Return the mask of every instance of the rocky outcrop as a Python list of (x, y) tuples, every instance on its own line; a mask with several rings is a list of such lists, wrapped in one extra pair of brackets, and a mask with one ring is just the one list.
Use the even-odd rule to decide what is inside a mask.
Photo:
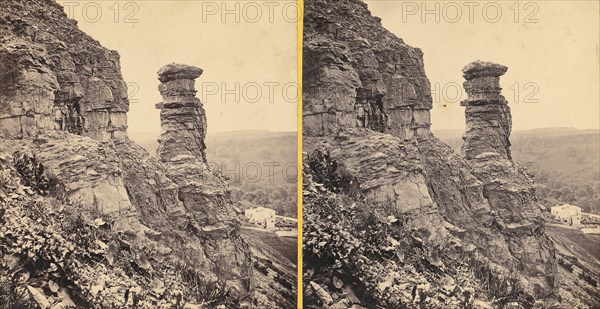
[[(398, 294), (424, 293), (433, 298), (438, 297), (430, 291), (420, 290), (426, 286), (437, 287), (438, 281), (430, 276), (428, 263), (436, 263), (443, 274), (462, 284), (459, 289), (447, 295), (448, 301), (461, 293), (474, 293), (470, 304), (477, 300), (484, 301), (494, 293), (508, 295), (522, 290), (536, 299), (545, 299), (552, 296), (557, 286), (554, 276), (557, 271), (553, 245), (545, 234), (539, 206), (534, 197), (532, 183), (523, 170), (507, 166), (496, 166), (497, 169), (511, 168), (512, 178), (506, 178), (502, 186), (489, 185), (484, 182), (490, 179), (478, 176), (466, 160), (436, 138), (401, 140), (392, 136), (370, 131), (352, 129), (340, 133), (334, 138), (306, 138), (304, 149), (310, 154), (315, 148), (327, 152), (331, 157), (344, 166), (344, 172), (359, 183), (361, 194), (370, 201), (385, 205), (386, 211), (392, 210), (394, 216), (401, 218), (402, 228), (420, 231), (418, 247), (424, 249), (422, 258), (427, 260), (423, 266), (420, 261), (410, 265), (397, 259), (394, 265), (382, 264), (381, 276), (389, 269), (415, 267), (422, 270), (416, 273), (407, 273), (393, 277), (394, 288), (381, 294), (381, 300), (388, 299), (387, 293), (396, 295), (398, 302), (386, 303), (387, 307), (414, 302), (415, 297), (402, 297)], [(487, 290), (477, 283), (483, 273), (493, 276), (498, 281), (513, 287), (513, 291)], [(370, 284), (378, 285), (389, 278), (376, 276)], [(401, 254), (414, 254), (414, 248), (404, 246)], [(315, 206), (307, 196), (303, 207), (309, 209)], [(421, 298), (426, 306), (433, 306), (437, 302)], [(478, 269), (472, 272), (454, 273), (458, 269)], [(460, 308), (466, 304), (452, 303)], [(484, 174), (490, 170), (481, 169)]]
[(0, 148), (0, 152), (10, 153), (16, 151), (21, 151), (43, 163), (46, 171), (53, 179), (59, 180), (63, 188), (65, 197), (73, 203), (78, 203), (101, 214), (110, 218), (116, 222), (115, 228), (120, 229), (144, 231), (144, 227), (139, 223), (137, 209), (131, 202), (126, 189), (118, 156), (112, 144), (61, 132), (51, 131), (37, 135), (35, 139), (3, 139)]
[[(429, 133), (431, 96), (420, 50), (409, 46), (382, 27), (379, 19), (370, 15), (365, 4), (357, 0), (305, 1), (303, 117), (305, 151), (310, 154), (315, 150), (330, 155), (337, 165), (344, 167), (343, 178), (357, 180), (360, 194), (349, 194), (357, 205), (373, 203), (378, 205), (370, 216), (377, 218), (382, 211), (392, 211), (403, 226), (386, 230), (386, 235), (401, 234), (396, 238), (384, 240), (380, 247), (367, 249), (382, 252), (400, 242), (400, 254), (380, 260), (368, 251), (356, 258), (377, 261), (358, 267), (351, 258), (309, 270), (313, 277), (306, 278), (324, 287), (350, 286), (354, 291), (363, 291), (364, 295), (357, 295), (359, 303), (376, 303), (384, 307), (405, 307), (482, 306), (486, 304), (494, 307), (515, 306), (531, 307), (536, 303), (554, 304), (557, 298), (556, 261), (554, 246), (544, 232), (544, 221), (534, 193), (533, 184), (525, 169), (519, 167), (511, 161), (509, 136), (511, 127), (510, 109), (500, 93), (499, 77), (507, 71), (505, 66), (477, 61), (464, 68), (465, 87), (469, 96), (463, 103), (466, 108), (467, 127), (462, 157)], [(376, 101), (389, 123), (364, 122), (359, 107), (364, 97)], [(323, 203), (319, 198), (311, 199), (306, 186), (324, 185), (305, 183), (305, 215), (320, 215), (318, 207), (331, 207), (332, 202)], [(335, 248), (350, 246), (362, 239), (361, 226), (350, 226), (339, 232), (350, 242)], [(327, 226), (328, 219), (322, 217), (324, 226), (305, 221), (305, 229), (323, 237), (314, 243), (328, 243), (327, 236), (315, 231), (334, 229), (338, 226)], [(305, 260), (326, 263), (319, 255), (323, 248), (316, 246)], [(361, 268), (355, 281), (346, 275), (345, 263)], [(347, 197), (331, 197), (340, 201), (340, 216), (346, 213)], [(406, 233), (414, 233), (409, 239), (418, 238), (418, 243), (404, 244)], [(454, 282), (445, 292), (443, 282)], [(380, 229), (375, 219), (373, 233)], [(334, 274), (341, 282), (330, 281)], [(349, 218), (348, 222), (359, 222), (357, 218)], [(359, 200), (354, 196), (363, 196), (367, 201)], [(337, 193), (351, 191), (333, 189)]]
[(3, 72), (0, 95), (0, 136), (21, 137), (33, 136), (40, 131), (50, 130), (54, 129), (53, 112), (55, 93), (59, 87), (55, 74), (47, 67), (48, 56), (44, 49), (40, 46), (31, 45), (22, 40), (16, 39), (7, 44), (3, 44), (0, 48), (0, 71)]
[[(23, 289), (28, 306), (36, 303), (41, 306), (73, 303), (84, 308), (123, 308), (192, 307), (207, 303), (231, 307), (247, 306), (254, 295), (253, 258), (248, 244), (240, 234), (240, 223), (235, 212), (225, 177), (207, 167), (204, 151), (206, 120), (200, 101), (195, 96), (194, 81), (201, 73), (200, 69), (182, 65), (167, 65), (160, 73), (162, 101), (160, 105), (162, 132), (158, 160), (127, 138), (126, 113), (128, 109), (127, 86), (121, 75), (118, 53), (107, 49), (78, 29), (75, 21), (68, 19), (60, 5), (51, 0), (15, 1), (0, 1), (0, 154), (0, 222), (10, 222), (0, 230), (0, 278), (7, 278), (5, 264), (13, 260), (23, 261), (27, 280), (16, 288)], [(38, 182), (44, 183), (39, 192), (27, 186)], [(23, 247), (14, 239), (28, 239), (27, 247)], [(268, 282), (259, 293), (269, 294)], [(0, 290), (0, 302), (5, 301), (5, 290)], [(33, 174), (37, 180), (26, 179)]]
[(344, 17), (334, 20), (330, 18), (331, 4), (327, 1), (307, 1), (304, 27), (303, 70), (303, 131), (305, 136), (327, 136), (346, 128), (369, 128), (378, 132), (388, 133), (401, 138), (430, 135), (430, 115), (429, 111), (432, 107), (430, 84), (424, 73), (423, 54), (420, 49), (411, 47), (382, 27), (379, 19), (370, 15), (366, 4), (353, 1), (344, 1), (336, 7), (341, 9), (338, 15)]
[(545, 233), (545, 222), (542, 215), (542, 207), (536, 199), (533, 182), (526, 170), (515, 165), (511, 157), (509, 136), (512, 124), (510, 110), (505, 99), (500, 93), (499, 78), (508, 68), (504, 66), (488, 62), (477, 61), (467, 65), (463, 70), (466, 81), (464, 86), (469, 98), (461, 103), (465, 108), (467, 127), (464, 137), (463, 153), (471, 168), (471, 173), (482, 183), (484, 196), (494, 211), (494, 223), (504, 236), (510, 253), (515, 258), (504, 265), (509, 269), (515, 268), (528, 279), (534, 295), (541, 297), (548, 297), (556, 294), (558, 286), (555, 281), (557, 270), (554, 245)]
[(509, 135), (511, 131), (511, 115), (508, 103), (502, 95), (499, 81), (500, 77), (507, 71), (507, 67), (489, 62), (476, 61), (469, 64), (463, 69), (463, 75), (466, 80), (463, 85), (469, 98), (460, 103), (465, 106), (466, 126), (466, 131), (463, 138), (465, 142), (462, 149), (464, 156), (469, 160), (485, 153), (494, 153), (505, 159), (511, 159)]
[[(126, 113), (129, 108), (127, 93), (127, 85), (121, 76), (119, 58), (119, 54), (103, 47), (96, 41), (78, 29), (75, 21), (68, 19), (61, 6), (54, 1), (44, 0), (36, 0), (25, 3), (10, 0), (0, 2), (0, 55), (2, 71), (11, 73), (2, 76), (2, 83), (7, 91), (2, 91), (0, 98), (0, 119), (3, 128), (22, 128), (20, 129), (6, 129), (3, 135), (15, 137), (30, 136), (36, 130), (45, 130), (52, 128), (90, 137), (99, 140), (125, 137), (127, 125)], [(31, 91), (24, 100), (23, 95)]]
[(208, 247), (205, 251), (211, 261), (221, 258), (218, 271), (221, 279), (227, 281), (241, 295), (247, 294), (251, 287), (250, 281), (252, 270), (248, 264), (250, 259), (249, 247), (240, 236), (240, 223), (231, 201), (225, 177), (218, 172), (210, 169), (206, 161), (204, 140), (207, 126), (205, 112), (200, 101), (196, 96), (195, 81), (202, 73), (202, 69), (184, 64), (169, 64), (159, 70), (158, 74), (160, 82), (159, 90), (164, 100), (155, 106), (161, 110), (161, 133), (157, 154), (165, 169), (167, 177), (172, 180), (177, 187), (177, 197), (185, 211), (187, 218), (181, 222), (186, 225), (192, 225), (203, 240), (203, 245)]
[(204, 140), (207, 126), (205, 113), (200, 101), (196, 96), (195, 81), (202, 73), (201, 69), (187, 65), (177, 64), (170, 64), (160, 69), (158, 73), (160, 82), (159, 89), (164, 101), (155, 106), (161, 110), (161, 133), (157, 155), (166, 168), (167, 174), (178, 186), (178, 195), (187, 210), (192, 213), (197, 221), (203, 225), (217, 225), (237, 219), (237, 215), (231, 206), (224, 176), (209, 168), (206, 161)]
[(160, 160), (164, 163), (172, 162), (186, 158), (197, 162), (206, 164), (205, 146), (204, 142), (207, 126), (206, 116), (200, 100), (196, 97), (195, 80), (202, 74), (203, 70), (192, 66), (177, 64), (169, 64), (158, 71), (160, 83), (159, 89), (164, 101), (155, 106), (161, 110), (160, 116), (161, 120), (161, 135), (159, 141), (158, 153)]
[(409, 218), (411, 226), (429, 226), (432, 233), (442, 232), (441, 219), (437, 214), (437, 207), (428, 190), (427, 180), (423, 167), (423, 159), (416, 140), (404, 141), (390, 135), (356, 129), (350, 129), (339, 133), (335, 139), (325, 138), (326, 139), (306, 138), (307, 144), (305, 148), (309, 153), (314, 149), (326, 149), (331, 156), (344, 166), (344, 174), (350, 175), (350, 178), (360, 184), (360, 191), (367, 197), (373, 200), (389, 204), (397, 213)]

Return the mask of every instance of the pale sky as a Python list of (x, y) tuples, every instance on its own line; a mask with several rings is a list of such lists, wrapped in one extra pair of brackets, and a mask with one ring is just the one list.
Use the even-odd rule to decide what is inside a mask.
[[(367, 1), (369, 8), (374, 15), (382, 18), (383, 25), (410, 45), (423, 49), (426, 73), (432, 85), (434, 101), (432, 113), (432, 129), (464, 129), (464, 108), (460, 106), (456, 89), (462, 89), (462, 68), (468, 63), (475, 60), (488, 60), (508, 66), (508, 72), (500, 79), (504, 94), (512, 110), (514, 130), (550, 127), (570, 127), (592, 129), (600, 129), (599, 6), (599, 1), (547, 1), (533, 2), (501, 1), (493, 1), (484, 9), (485, 2), (472, 1), (472, 15), (469, 5), (459, 1), (448, 2), (432, 1)], [(495, 15), (499, 6), (502, 15)], [(437, 12), (423, 15), (426, 11)], [(439, 10), (434, 6), (439, 2)], [(464, 99), (466, 94), (461, 90)]]
[(204, 103), (207, 114), (209, 134), (226, 131), (249, 130), (297, 131), (297, 30), (295, 2), (281, 1), (264, 6), (263, 2), (196, 1), (57, 1), (64, 6), (68, 15), (78, 20), (80, 28), (107, 48), (116, 50), (120, 53), (123, 76), (126, 82), (131, 83), (129, 94), (131, 102), (128, 116), (129, 132), (156, 132), (157, 137), (160, 130), (159, 111), (153, 106), (162, 100), (158, 88), (157, 71), (163, 66), (172, 62), (184, 63), (197, 66), (204, 70), (204, 74), (196, 80), (197, 95)]
[[(153, 105), (161, 100), (156, 73), (161, 66), (172, 62), (181, 62), (204, 68), (204, 73), (197, 81), (198, 94), (207, 112), (209, 133), (240, 130), (296, 131), (297, 28), (294, 1), (138, 1), (126, 7), (129, 2), (95, 1), (87, 6), (85, 1), (58, 1), (63, 4), (72, 3), (71, 16), (78, 20), (80, 28), (108, 48), (118, 50), (121, 55), (122, 72), (126, 81), (131, 83), (130, 96), (132, 102), (128, 116), (130, 132), (159, 132), (159, 114)], [(510, 68), (502, 78), (503, 93), (512, 108), (514, 130), (551, 127), (600, 128), (599, 1), (553, 1), (531, 2), (503, 1), (486, 2), (402, 1), (387, 0), (383, 1), (367, 1), (373, 14), (382, 18), (383, 25), (410, 45), (421, 48), (425, 55), (425, 69), (432, 86), (434, 105), (432, 116), (433, 129), (464, 129), (464, 109), (457, 103), (466, 97), (462, 88), (462, 68), (468, 63), (477, 59), (498, 62)], [(262, 94), (254, 104), (258, 89)], [(234, 92), (241, 95), (237, 104)], [(421, 15), (428, 10), (435, 13)]]

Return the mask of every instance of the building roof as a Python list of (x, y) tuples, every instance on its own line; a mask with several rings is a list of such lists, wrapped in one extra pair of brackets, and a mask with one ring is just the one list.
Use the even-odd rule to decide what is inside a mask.
[(552, 210), (559, 209), (580, 209), (582, 208), (574, 205), (568, 204), (562, 204), (564, 205), (560, 205), (552, 206), (551, 208)]

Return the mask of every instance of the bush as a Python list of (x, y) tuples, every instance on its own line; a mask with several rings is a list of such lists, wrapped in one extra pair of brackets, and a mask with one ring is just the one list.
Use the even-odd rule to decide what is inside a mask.
[(121, 308), (125, 307), (154, 308), (176, 305), (182, 307), (186, 304), (201, 304), (207, 307), (225, 306), (225, 308), (236, 308), (240, 306), (230, 295), (223, 282), (204, 280), (205, 275), (196, 271), (197, 266), (174, 254), (171, 260), (153, 260), (157, 243), (148, 239), (137, 240), (135, 235), (125, 232), (118, 232), (111, 229), (112, 221), (87, 205), (75, 204), (51, 194), (53, 190), (53, 183), (45, 176), (44, 167), (33, 158), (17, 153), (10, 162), (0, 158), (0, 308), (30, 308), (60, 305), (84, 308)]

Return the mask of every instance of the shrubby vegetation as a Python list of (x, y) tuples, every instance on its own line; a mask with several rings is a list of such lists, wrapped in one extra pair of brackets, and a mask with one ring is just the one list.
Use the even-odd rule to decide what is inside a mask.
[(241, 207), (262, 206), (276, 210), (277, 214), (297, 218), (297, 170), (289, 166), (297, 163), (297, 154), (296, 150), (297, 138), (295, 133), (272, 132), (266, 131), (242, 131), (238, 132), (221, 133), (207, 137), (207, 157), (212, 166), (219, 166), (223, 173), (228, 177), (233, 197), (249, 203), (241, 203)]
[[(569, 203), (581, 207), (583, 211), (596, 214), (600, 213), (600, 151), (600, 136), (598, 131), (563, 128), (551, 128), (528, 131), (514, 132), (511, 138), (513, 158), (515, 162), (528, 168), (535, 178), (537, 197), (548, 208), (558, 204)], [(442, 139), (455, 150), (460, 153), (462, 139), (458, 136), (448, 136)]]
[(558, 204), (569, 203), (581, 207), (584, 212), (600, 213), (600, 148), (600, 137), (597, 132), (593, 133), (588, 133), (564, 129), (563, 131), (549, 132), (540, 135), (518, 134), (512, 139), (512, 145), (513, 156), (518, 163), (528, 166), (535, 176), (537, 198), (548, 208)]
[(74, 204), (55, 194), (58, 185), (43, 172), (43, 166), (33, 158), (17, 152), (14, 157), (0, 157), (0, 308), (122, 308), (126, 307), (145, 308), (200, 308), (206, 306), (213, 308), (236, 308), (240, 305), (229, 296), (224, 284), (218, 281), (209, 281), (181, 256), (158, 262), (157, 252), (163, 249), (158, 242), (137, 239), (136, 235), (125, 232), (114, 232), (111, 228), (112, 220), (82, 205)]
[(245, 183), (232, 184), (231, 188), (232, 196), (236, 201), (246, 201), (250, 203), (245, 205), (263, 206), (274, 209), (278, 215), (283, 215), (291, 217), (297, 217), (297, 189), (296, 185), (279, 185), (273, 184), (267, 185), (263, 184)]
[(576, 205), (582, 208), (582, 211), (596, 214), (600, 214), (600, 183), (591, 181), (580, 180), (575, 177), (567, 177), (559, 172), (542, 170), (535, 173), (535, 182), (536, 194), (538, 198), (545, 206), (550, 207), (559, 204), (567, 203)]
[(408, 227), (406, 219), (396, 214), (391, 203), (379, 203), (371, 201), (353, 189), (352, 180), (340, 174), (336, 163), (326, 152), (316, 151), (304, 159), (303, 245), (304, 259), (304, 302), (307, 308), (321, 308), (325, 306), (345, 308), (355, 304), (373, 308), (470, 308), (478, 301), (502, 307), (510, 303), (528, 307), (533, 307), (533, 298), (522, 291), (516, 276), (499, 276), (486, 261), (476, 259), (462, 245), (460, 240), (451, 236), (437, 242), (425, 241), (429, 235), (427, 229)]

